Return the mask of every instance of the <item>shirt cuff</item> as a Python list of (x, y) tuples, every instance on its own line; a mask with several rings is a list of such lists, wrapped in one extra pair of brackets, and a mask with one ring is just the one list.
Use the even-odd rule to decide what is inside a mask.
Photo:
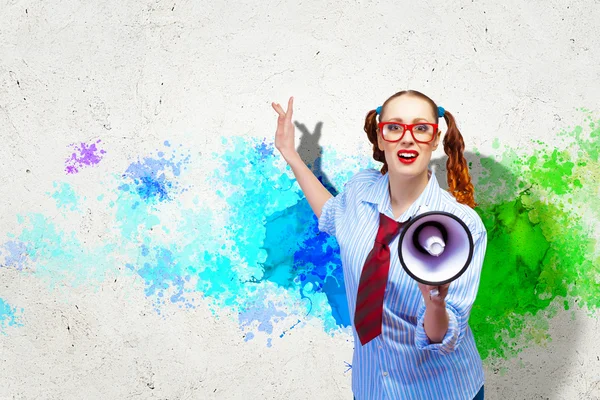
[(445, 354), (451, 353), (457, 346), (460, 331), (457, 315), (452, 306), (447, 303), (446, 308), (449, 319), (449, 324), (448, 329), (441, 343), (432, 343), (427, 336), (424, 327), (424, 320), (426, 308), (424, 303), (420, 306), (415, 335), (415, 343), (418, 349), (438, 352)]

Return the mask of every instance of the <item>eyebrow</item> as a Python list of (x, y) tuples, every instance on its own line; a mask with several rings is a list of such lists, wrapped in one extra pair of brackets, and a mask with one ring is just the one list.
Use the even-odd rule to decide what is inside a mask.
[[(423, 118), (416, 118), (412, 120), (414, 121), (413, 122), (421, 121), (430, 122), (427, 119)], [(389, 118), (388, 121), (402, 121), (402, 119), (400, 118)]]

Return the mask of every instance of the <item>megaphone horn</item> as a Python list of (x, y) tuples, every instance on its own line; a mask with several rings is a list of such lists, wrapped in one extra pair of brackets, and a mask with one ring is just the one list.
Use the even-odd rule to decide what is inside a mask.
[(453, 214), (439, 211), (430, 211), (419, 215), (406, 224), (399, 239), (398, 254), (402, 266), (409, 276), (421, 283), (434, 286), (443, 285), (456, 279), (465, 272), (472, 258), (474, 248), (472, 235), (464, 222)]

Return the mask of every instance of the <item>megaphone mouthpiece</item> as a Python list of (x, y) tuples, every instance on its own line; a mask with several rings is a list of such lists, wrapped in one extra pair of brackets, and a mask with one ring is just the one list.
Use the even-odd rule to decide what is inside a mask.
[(442, 254), (444, 250), (448, 235), (445, 227), (440, 223), (436, 221), (427, 221), (418, 226), (415, 231), (413, 237), (413, 243), (416, 249), (424, 254), (428, 254), (436, 257)]
[[(441, 255), (443, 253), (445, 245), (442, 241), (442, 243), (438, 242), (434, 242), (425, 247), (425, 250), (430, 254), (437, 257)], [(436, 239), (430, 237), (429, 240), (432, 241)]]

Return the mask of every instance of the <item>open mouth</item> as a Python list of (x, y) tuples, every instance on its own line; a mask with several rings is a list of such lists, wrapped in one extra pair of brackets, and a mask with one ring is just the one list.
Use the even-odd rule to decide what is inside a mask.
[(413, 150), (402, 150), (397, 153), (399, 160), (403, 163), (408, 164), (412, 163), (416, 160), (418, 156), (418, 152), (417, 152)]

